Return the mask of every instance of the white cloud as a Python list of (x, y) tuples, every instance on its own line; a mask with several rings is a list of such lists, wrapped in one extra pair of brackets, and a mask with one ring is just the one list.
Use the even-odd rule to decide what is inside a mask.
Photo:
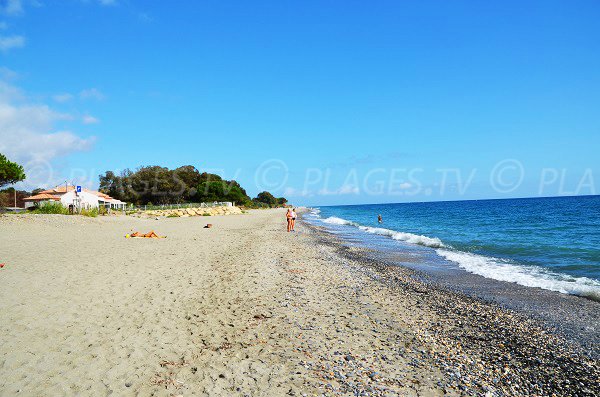
[(3, 2), (2, 2), (0, 6), (0, 9), (2, 13), (13, 16), (17, 15), (21, 15), (23, 12), (23, 1), (21, 0), (7, 0)]
[(92, 99), (101, 100), (105, 99), (105, 95), (102, 92), (95, 88), (91, 88), (89, 89), (85, 89), (80, 92), (80, 98), (83, 99)]
[(18, 73), (6, 67), (2, 66), (1, 68), (0, 66), (0, 79), (4, 80), (5, 81), (10, 81), (15, 80), (19, 77)]
[(359, 188), (357, 186), (351, 185), (347, 184), (349, 185), (342, 185), (339, 189), (331, 190), (324, 188), (320, 189), (318, 192), (319, 195), (340, 195), (355, 194), (359, 194), (360, 192)]
[(11, 49), (16, 48), (20, 48), (24, 46), (25, 44), (25, 39), (23, 36), (17, 35), (14, 35), (10, 36), (0, 36), (0, 50), (5, 52)]
[(150, 23), (154, 21), (154, 18), (147, 13), (146, 13), (143, 12), (138, 14), (138, 19), (143, 22), (148, 23)]
[(312, 197), (314, 194), (312, 192), (305, 190), (299, 190), (292, 187), (286, 187), (284, 190), (283, 195), (286, 197)]
[(61, 103), (64, 103), (70, 101), (72, 98), (73, 100), (73, 95), (69, 93), (60, 93), (62, 94), (57, 94), (52, 97), (54, 101)]
[(71, 116), (56, 112), (46, 105), (26, 103), (26, 97), (19, 89), (0, 81), (0, 152), (4, 154), (10, 159), (24, 165), (27, 176), (26, 185), (32, 187), (54, 183), (54, 172), (52, 161), (76, 152), (90, 150), (94, 143), (96, 137), (83, 138), (70, 131), (64, 130), (57, 130), (54, 126), (55, 122), (69, 120)]
[(50, 161), (57, 157), (65, 156), (73, 152), (90, 149), (94, 139), (87, 139), (81, 138), (68, 131), (61, 131), (53, 132), (52, 124), (65, 116), (53, 111), (46, 105), (18, 105), (2, 102), (0, 106), (0, 152), (19, 162), (27, 162), (33, 160)]
[(92, 124), (99, 123), (100, 121), (99, 119), (90, 115), (84, 115), (82, 119), (82, 122), (85, 124)]
[[(320, 189), (316, 191), (316, 194), (322, 196), (344, 195), (355, 194), (359, 194), (360, 190), (357, 186), (350, 184), (343, 184), (340, 188), (331, 190), (326, 187)], [(291, 187), (287, 187), (282, 194), (286, 197), (315, 197), (315, 192), (305, 189), (301, 190)]]
[(20, 89), (9, 84), (3, 81), (0, 81), (0, 103), (8, 102), (21, 101), (25, 99), (25, 95), (23, 93)]
[(338, 190), (338, 194), (357, 194), (359, 193), (359, 189), (357, 186), (351, 185), (344, 185)]

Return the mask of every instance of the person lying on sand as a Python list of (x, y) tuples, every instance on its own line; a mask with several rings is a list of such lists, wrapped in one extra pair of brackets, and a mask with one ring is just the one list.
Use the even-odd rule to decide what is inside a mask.
[(138, 232), (136, 232), (126, 235), (126, 237), (137, 238), (166, 238), (166, 236), (162, 237), (158, 235), (152, 230), (150, 232), (145, 234)]

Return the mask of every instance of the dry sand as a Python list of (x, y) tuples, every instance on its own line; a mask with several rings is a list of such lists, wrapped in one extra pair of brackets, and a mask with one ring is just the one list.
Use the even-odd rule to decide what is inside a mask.
[[(7, 216), (0, 218), (0, 261), (7, 264), (0, 272), (0, 335), (0, 396), (81, 395), (155, 396), (199, 395), (222, 396), (235, 395), (262, 396), (303, 395), (433, 395), (482, 394), (495, 395), (497, 389), (480, 384), (461, 390), (433, 349), (442, 346), (440, 340), (432, 341), (424, 325), (439, 324), (439, 314), (420, 305), (418, 287), (397, 288), (380, 281), (381, 275), (338, 253), (335, 244), (324, 244), (316, 231), (299, 223), (297, 233), (285, 233), (283, 210), (265, 210), (237, 216), (174, 218), (156, 220), (119, 217), (97, 219), (68, 216)], [(144, 232), (152, 229), (168, 239), (126, 239), (122, 236), (135, 229)], [(215, 225), (210, 229), (202, 228), (208, 222)]]

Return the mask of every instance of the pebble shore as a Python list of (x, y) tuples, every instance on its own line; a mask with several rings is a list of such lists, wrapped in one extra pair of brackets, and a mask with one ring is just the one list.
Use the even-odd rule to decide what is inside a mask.
[[(586, 356), (579, 347), (545, 330), (543, 326), (532, 319), (489, 303), (418, 280), (412, 270), (374, 261), (360, 249), (347, 247), (334, 236), (317, 227), (309, 226), (319, 239), (321, 245), (329, 247), (348, 261), (343, 264), (351, 273), (365, 275), (379, 285), (373, 293), (380, 293), (380, 288), (385, 288), (389, 300), (392, 295), (412, 304), (415, 319), (410, 331), (425, 348), (408, 350), (409, 365), (417, 367), (433, 361), (446, 377), (437, 383), (445, 393), (457, 392), (462, 395), (511, 396), (600, 396), (600, 367), (598, 361)], [(344, 369), (335, 368), (335, 373), (343, 373)], [(374, 370), (366, 373), (367, 378)]]

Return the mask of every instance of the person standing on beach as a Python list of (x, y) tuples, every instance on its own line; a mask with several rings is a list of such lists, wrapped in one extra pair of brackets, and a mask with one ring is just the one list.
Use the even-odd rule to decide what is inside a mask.
[(286, 214), (287, 224), (287, 232), (291, 232), (292, 228), (292, 209), (290, 208), (289, 207)]
[(295, 223), (297, 215), (295, 209), (296, 208), (293, 208), (291, 213), (292, 217), (291, 224), (291, 231), (294, 231), (295, 233)]

